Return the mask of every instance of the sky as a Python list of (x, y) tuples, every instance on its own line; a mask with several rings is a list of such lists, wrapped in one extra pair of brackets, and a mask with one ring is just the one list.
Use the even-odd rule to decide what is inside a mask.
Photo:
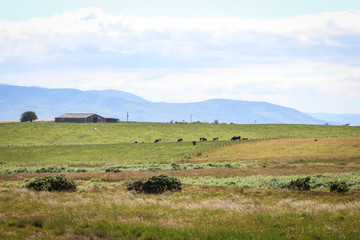
[(49, 88), (74, 88), (82, 90), (113, 89), (130, 92), (153, 102), (192, 102), (218, 98), (268, 102), (311, 113), (360, 113), (360, 0), (327, 1), (255, 0), (250, 1), (234, 0), (185, 0), (179, 1), (149, 0), (68, 0), (56, 1), (34, 0), (30, 1), (10, 0), (0, 0), (0, 83), (24, 86), (37, 86)]

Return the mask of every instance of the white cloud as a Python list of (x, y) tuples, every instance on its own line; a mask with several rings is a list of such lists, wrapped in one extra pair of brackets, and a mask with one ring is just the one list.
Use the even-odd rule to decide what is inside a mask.
[(354, 10), (300, 16), (292, 18), (269, 20), (230, 18), (190, 18), (142, 17), (106, 14), (101, 9), (87, 8), (76, 12), (68, 12), (48, 18), (35, 18), (20, 22), (0, 21), (0, 82), (21, 85), (34, 85), (48, 87), (68, 87), (86, 90), (111, 88), (132, 92), (153, 101), (183, 102), (197, 101), (213, 98), (227, 98), (266, 101), (286, 105), (291, 103), (305, 111), (317, 106), (303, 99), (312, 99), (323, 109), (327, 102), (337, 100), (347, 105), (352, 112), (360, 112), (360, 108), (349, 103), (360, 98), (360, 73), (358, 64), (360, 49), (360, 11)]
[[(156, 53), (162, 56), (169, 56), (173, 58), (211, 56), (219, 59), (219, 53), (229, 58), (249, 55), (258, 48), (257, 55), (267, 55), (260, 51), (265, 47), (268, 54), (281, 56), (296, 55), (302, 52), (293, 47), (305, 47), (301, 44), (332, 46), (340, 46), (344, 43), (335, 37), (350, 34), (360, 34), (360, 11), (353, 10), (341, 12), (324, 13), (317, 15), (307, 15), (284, 19), (272, 20), (266, 20), (231, 18), (196, 18), (140, 17), (105, 14), (101, 9), (93, 8), (87, 8), (76, 12), (69, 12), (46, 19), (42, 18), (35, 18), (20, 22), (0, 21), (0, 58), (4, 62), (8, 58), (19, 57), (30, 61), (38, 55), (43, 55), (39, 60), (44, 61), (52, 61), (51, 55), (55, 54), (70, 58), (72, 53), (77, 55), (79, 61), (87, 57), (86, 53), (90, 50), (95, 58), (105, 52), (110, 52), (112, 58), (116, 54), (133, 54)], [(281, 48), (281, 53), (271, 48)], [(305, 57), (312, 57), (308, 53)]]

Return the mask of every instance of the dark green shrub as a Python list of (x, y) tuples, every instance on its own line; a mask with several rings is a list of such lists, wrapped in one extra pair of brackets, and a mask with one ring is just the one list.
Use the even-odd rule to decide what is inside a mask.
[(224, 167), (231, 168), (233, 168), (233, 166), (229, 163), (228, 163), (224, 165)]
[(75, 182), (66, 178), (65, 175), (59, 175), (57, 176), (56, 176), (55, 180), (53, 183), (53, 187), (55, 191), (76, 191), (77, 186)]
[(119, 166), (117, 167), (110, 167), (105, 169), (105, 172), (112, 172), (116, 173), (121, 172), (120, 168), (122, 167)]
[(36, 173), (56, 173), (65, 172), (66, 170), (66, 168), (64, 167), (59, 167), (55, 166), (53, 167), (49, 167), (45, 168), (45, 167), (38, 169), (36, 169)]
[(346, 182), (342, 181), (335, 181), (330, 183), (330, 192), (344, 193), (349, 191), (350, 190), (348, 184)]
[(155, 172), (159, 170), (163, 170), (161, 168), (161, 166), (154, 164), (156, 165), (150, 165), (147, 169), (148, 171), (152, 171)]
[(173, 163), (172, 162), (171, 166), (173, 170), (181, 170), (181, 166), (177, 164)]
[(168, 176), (164, 174), (159, 175), (153, 176), (147, 179), (143, 184), (142, 188), (145, 193), (151, 193), (158, 194), (162, 193), (166, 191), (181, 191), (181, 182), (176, 178)]
[(289, 183), (288, 187), (289, 189), (304, 190), (310, 190), (310, 177), (305, 177), (307, 178), (299, 178), (295, 180), (293, 180)]
[(28, 172), (27, 168), (21, 168), (14, 170), (14, 173), (27, 173)]
[(142, 185), (143, 187), (143, 183), (142, 180), (139, 180), (135, 181), (128, 181), (127, 184), (127, 190), (131, 191), (135, 191), (140, 193), (143, 192)]
[(30, 190), (45, 191), (52, 191), (52, 182), (54, 179), (50, 176), (46, 176), (44, 177), (36, 178), (32, 180), (25, 185), (25, 188), (32, 189)]
[(77, 186), (76, 183), (71, 180), (69, 180), (64, 176), (66, 175), (59, 175), (54, 178), (50, 176), (40, 177), (41, 178), (36, 178), (27, 183), (24, 187), (32, 190), (43, 191), (76, 191)]
[(135, 191), (141, 193), (141, 192), (151, 194), (160, 194), (166, 191), (181, 191), (181, 182), (176, 178), (162, 174), (160, 175), (153, 176), (144, 181), (138, 180), (139, 181), (128, 182), (127, 186), (127, 190), (131, 191)]

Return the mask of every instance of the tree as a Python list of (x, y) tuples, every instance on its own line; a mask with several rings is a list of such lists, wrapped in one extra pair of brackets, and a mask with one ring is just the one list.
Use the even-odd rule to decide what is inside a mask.
[(21, 117), (20, 121), (22, 122), (26, 122), (30, 121), (31, 122), (37, 120), (38, 118), (35, 112), (31, 111), (28, 111), (24, 112), (21, 116)]

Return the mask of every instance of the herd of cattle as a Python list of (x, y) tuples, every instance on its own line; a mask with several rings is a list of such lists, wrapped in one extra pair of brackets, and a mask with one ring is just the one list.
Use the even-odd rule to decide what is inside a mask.
[[(242, 140), (248, 140), (248, 138), (241, 138), (241, 136), (235, 136), (231, 138), (231, 141)], [(207, 140), (206, 138), (202, 137), (200, 138), (200, 142), (206, 142)], [(214, 136), (213, 141), (218, 141), (219, 139), (219, 137), (215, 137)], [(161, 142), (161, 139), (157, 139), (153, 142), (156, 143)], [(184, 140), (181, 138), (177, 140), (177, 142), (181, 142)], [(192, 142), (194, 146), (196, 145), (196, 141), (194, 141)], [(138, 141), (133, 142), (136, 143), (138, 143)]]

